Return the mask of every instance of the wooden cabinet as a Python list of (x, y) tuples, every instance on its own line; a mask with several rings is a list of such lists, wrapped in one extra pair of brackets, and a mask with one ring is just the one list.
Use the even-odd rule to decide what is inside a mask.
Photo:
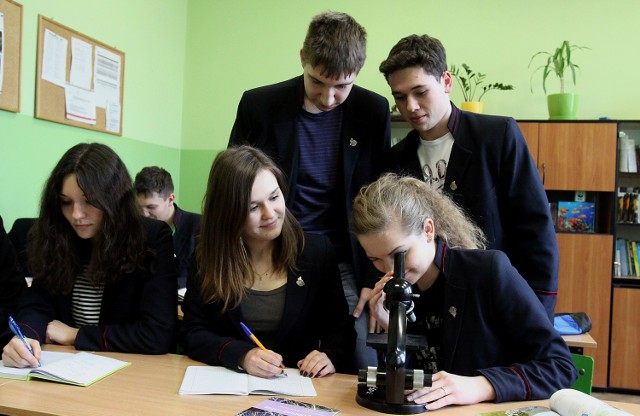
[(539, 133), (538, 167), (541, 172), (546, 189), (563, 190), (604, 191), (613, 192), (615, 187), (617, 129), (617, 123), (541, 123)]
[(560, 256), (559, 285), (556, 312), (586, 312), (592, 321), (592, 329), (589, 333), (597, 343), (597, 348), (593, 349), (588, 348), (584, 349), (584, 354), (592, 356), (595, 363), (593, 385), (599, 387), (607, 387), (607, 381), (609, 350), (609, 328), (612, 252), (613, 236), (606, 234), (583, 234), (557, 233)]
[(576, 123), (566, 122), (520, 122), (519, 125), (529, 146), (543, 181), (546, 190), (573, 190), (615, 192), (615, 187), (617, 128), (617, 123), (613, 122)]
[(593, 356), (595, 362), (593, 386), (606, 387), (608, 378), (611, 277), (614, 239), (612, 234), (613, 196), (616, 189), (617, 122), (556, 122), (532, 121), (519, 124), (538, 169), (550, 202), (574, 201), (574, 191), (586, 191), (591, 201), (596, 202), (596, 234), (556, 233), (560, 255), (559, 284), (556, 312), (586, 312), (592, 320), (593, 328), (590, 333), (599, 345), (595, 350), (585, 349), (584, 354)]
[(640, 344), (640, 288), (615, 287), (613, 297), (611, 343), (611, 364), (609, 384), (610, 388), (619, 388), (640, 390), (640, 354), (637, 349)]

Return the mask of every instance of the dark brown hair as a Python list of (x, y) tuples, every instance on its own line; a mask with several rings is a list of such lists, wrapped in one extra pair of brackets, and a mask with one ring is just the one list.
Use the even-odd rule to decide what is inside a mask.
[(429, 74), (435, 76), (437, 80), (447, 69), (446, 52), (442, 43), (437, 39), (429, 36), (425, 34), (420, 36), (414, 34), (401, 39), (391, 50), (387, 58), (380, 64), (379, 71), (384, 74), (387, 81), (390, 74), (403, 69), (413, 67), (421, 67)]
[[(203, 211), (200, 236), (196, 252), (196, 256), (203, 302), (220, 301), (223, 305), (223, 311), (230, 307), (236, 307), (244, 297), (245, 287), (252, 285), (254, 276), (246, 246), (241, 237), (249, 214), (252, 187), (256, 177), (260, 171), (267, 170), (273, 173), (284, 196), (286, 192), (286, 184), (283, 173), (268, 156), (258, 149), (248, 146), (231, 147), (218, 154), (214, 161), (210, 171), (206, 193), (203, 203)], [(303, 232), (299, 224), (287, 208), (281, 234), (276, 238), (272, 261), (276, 272), (295, 268), (296, 259), (304, 244)]]
[(342, 76), (348, 76), (353, 73), (357, 74), (363, 66), (366, 58), (366, 30), (350, 16), (344, 13), (332, 12), (325, 12), (314, 17), (309, 25), (302, 49), (304, 63), (322, 69), (321, 75), (329, 77), (338, 78)]
[(78, 236), (62, 213), (60, 197), (63, 181), (68, 175), (75, 174), (78, 185), (82, 190), (89, 204), (103, 211), (102, 230), (91, 240), (88, 267), (85, 274), (95, 283), (104, 283), (115, 280), (138, 267), (142, 267), (144, 256), (144, 235), (142, 221), (133, 191), (131, 179), (126, 167), (117, 154), (108, 146), (97, 143), (77, 144), (66, 152), (55, 167), (46, 182), (41, 197), (39, 218), (30, 233), (30, 264), (35, 279), (40, 279), (46, 287), (54, 292), (69, 293), (72, 289), (75, 278), (80, 274), (87, 261), (81, 253), (88, 244)]

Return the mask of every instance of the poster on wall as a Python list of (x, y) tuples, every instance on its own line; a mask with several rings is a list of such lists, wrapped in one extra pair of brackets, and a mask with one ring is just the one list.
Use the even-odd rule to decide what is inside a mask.
[(4, 62), (4, 14), (0, 11), (0, 94), (2, 94), (3, 84)]

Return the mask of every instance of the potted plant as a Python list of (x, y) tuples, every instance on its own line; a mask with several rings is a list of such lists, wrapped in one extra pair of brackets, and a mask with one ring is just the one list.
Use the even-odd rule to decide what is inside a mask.
[[(462, 90), (464, 101), (461, 106), (463, 110), (482, 113), (483, 107), (481, 100), (484, 95), (489, 91), (494, 90), (514, 90), (513, 86), (500, 83), (495, 83), (482, 85), (485, 81), (486, 75), (482, 73), (473, 71), (469, 65), (462, 63), (461, 68), (454, 65), (451, 66), (450, 74), (455, 78)], [(477, 100), (473, 98), (479, 93)]]
[[(546, 62), (535, 69), (532, 75), (531, 80), (539, 70), (542, 70), (542, 79), (543, 89), (546, 94), (546, 82), (550, 74), (554, 74), (558, 77), (560, 84), (560, 93), (552, 94), (547, 95), (547, 100), (550, 119), (575, 119), (578, 105), (578, 96), (573, 93), (569, 93), (565, 91), (566, 82), (565, 78), (570, 74), (574, 85), (576, 84), (576, 70), (579, 70), (579, 66), (572, 61), (572, 52), (576, 50), (590, 49), (587, 47), (572, 45), (569, 41), (565, 40), (553, 53), (544, 51), (540, 51), (534, 54), (530, 60), (529, 67), (537, 57), (541, 55), (547, 57)], [(533, 93), (533, 87), (531, 84), (531, 89)]]

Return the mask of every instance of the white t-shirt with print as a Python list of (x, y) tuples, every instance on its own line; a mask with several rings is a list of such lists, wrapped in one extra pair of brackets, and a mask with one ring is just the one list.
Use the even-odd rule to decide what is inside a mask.
[(454, 139), (451, 133), (447, 132), (444, 136), (434, 140), (426, 140), (420, 139), (420, 143), (417, 151), (420, 164), (425, 182), (429, 183), (434, 189), (440, 190), (444, 187), (445, 177)]

